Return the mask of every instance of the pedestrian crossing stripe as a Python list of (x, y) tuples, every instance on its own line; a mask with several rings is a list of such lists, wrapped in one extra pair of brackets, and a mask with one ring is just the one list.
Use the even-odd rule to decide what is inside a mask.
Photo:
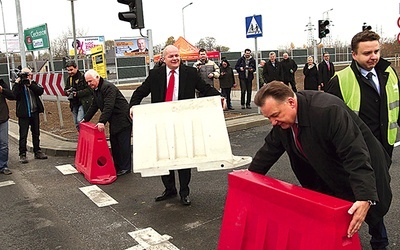
[(119, 203), (96, 185), (91, 185), (93, 186), (88, 186), (80, 188), (79, 189), (90, 199), (99, 207), (103, 207), (112, 205), (117, 204)]
[(13, 181), (2, 181), (4, 182), (0, 182), (0, 187), (5, 187), (6, 186), (13, 185), (16, 183)]
[(262, 34), (261, 26), (257, 23), (257, 21), (254, 16), (253, 16), (251, 20), (250, 24), (247, 31), (247, 35), (251, 35)]

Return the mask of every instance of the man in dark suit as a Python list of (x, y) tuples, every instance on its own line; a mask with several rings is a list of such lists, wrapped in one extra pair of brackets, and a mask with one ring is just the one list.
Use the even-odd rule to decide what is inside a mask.
[(98, 72), (90, 68), (85, 74), (85, 79), (90, 88), (94, 90), (92, 103), (84, 117), (82, 122), (88, 122), (100, 108), (101, 114), (96, 125), (100, 132), (104, 131), (107, 121), (110, 125), (110, 138), (112, 155), (117, 173), (120, 176), (131, 172), (132, 161), (131, 146), (131, 140), (132, 122), (129, 116), (129, 104), (125, 98), (116, 86), (99, 76)]
[(144, 38), (141, 38), (137, 39), (137, 47), (139, 47), (131, 52), (140, 52), (147, 53), (148, 51), (147, 47), (146, 46), (146, 42)]
[[(213, 96), (220, 95), (220, 93), (210, 85), (205, 83), (197, 73), (196, 68), (190, 67), (180, 63), (181, 61), (178, 48), (172, 45), (167, 45), (163, 52), (163, 55), (166, 65), (150, 71), (149, 75), (139, 88), (137, 88), (132, 95), (130, 102), (130, 107), (140, 104), (143, 98), (151, 94), (151, 102), (153, 103), (169, 101), (174, 101), (195, 98), (195, 90), (198, 90), (202, 96)], [(189, 196), (189, 184), (191, 176), (191, 169), (182, 169), (178, 170), (180, 186), (179, 194), (180, 194), (182, 205), (190, 205), (191, 203)], [(161, 177), (166, 190), (159, 196), (155, 198), (155, 201), (161, 201), (177, 196), (177, 191), (175, 185), (175, 175), (174, 171), (170, 171), (170, 174)]]
[(347, 231), (348, 237), (352, 237), (360, 228), (364, 220), (368, 223), (372, 237), (371, 244), (374, 249), (385, 249), (386, 246), (377, 246), (372, 243), (383, 236), (375, 227), (379, 226), (390, 206), (392, 196), (388, 168), (391, 162), (390, 158), (383, 147), (363, 121), (338, 98), (327, 93), (312, 91), (302, 91), (295, 93), (287, 86), (275, 81), (264, 86), (256, 95), (254, 102), (259, 107), (264, 116), (270, 119), (273, 128), (265, 139), (265, 143), (255, 156), (249, 167), (250, 171), (265, 174), (280, 157), (286, 151), (290, 159), (292, 169), (303, 187), (354, 202), (348, 212), (353, 216)]
[(320, 82), (321, 90), (324, 90), (324, 86), (328, 84), (329, 80), (333, 77), (335, 73), (335, 69), (333, 63), (329, 61), (330, 57), (330, 56), (328, 52), (324, 52), (323, 55), (323, 61), (318, 64), (318, 79), (320, 79), (321, 83)]

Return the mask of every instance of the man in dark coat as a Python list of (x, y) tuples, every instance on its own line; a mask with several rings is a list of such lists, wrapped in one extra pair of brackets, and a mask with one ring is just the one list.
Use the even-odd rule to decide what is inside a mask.
[(283, 81), (286, 85), (291, 86), (293, 91), (296, 92), (297, 92), (296, 84), (295, 79), (295, 71), (296, 73), (298, 67), (295, 61), (289, 57), (288, 53), (284, 52), (286, 53), (283, 53), (283, 58), (281, 61), (282, 70), (283, 74)]
[[(332, 78), (325, 90), (327, 92), (335, 95), (342, 99), (354, 111), (355, 111), (371, 130), (375, 136), (382, 144), (391, 157), (397, 134), (398, 126), (400, 125), (399, 104), (399, 95), (400, 83), (396, 71), (391, 67), (390, 62), (380, 57), (380, 45), (379, 41), (380, 37), (376, 32), (366, 30), (355, 35), (352, 40), (352, 54), (353, 60), (351, 65), (340, 71)], [(374, 85), (366, 78), (370, 71), (373, 76), (372, 80)], [(358, 107), (353, 104), (357, 99)]]
[(330, 56), (328, 52), (324, 52), (323, 55), (323, 61), (318, 64), (318, 78), (321, 82), (320, 81), (321, 90), (324, 90), (325, 85), (327, 85), (330, 79), (334, 76), (335, 72), (335, 68), (333, 63), (330, 60)]
[(276, 56), (275, 52), (270, 52), (269, 55), (269, 59), (265, 64), (263, 68), (263, 72), (262, 73), (264, 78), (264, 82), (268, 84), (270, 82), (275, 80), (279, 81), (283, 81), (283, 76), (282, 65), (276, 60)]
[(89, 86), (94, 90), (92, 103), (84, 117), (83, 122), (88, 122), (100, 108), (101, 114), (96, 125), (100, 132), (104, 131), (105, 125), (108, 121), (110, 125), (110, 135), (111, 149), (115, 167), (118, 175), (123, 175), (131, 172), (132, 161), (131, 144), (132, 121), (129, 116), (129, 104), (123, 95), (115, 85), (102, 78), (95, 70), (91, 69), (85, 73), (85, 79)]
[(354, 202), (349, 211), (353, 216), (347, 231), (348, 237), (352, 237), (360, 228), (364, 220), (368, 223), (372, 237), (371, 244), (375, 250), (373, 240), (382, 236), (374, 228), (382, 219), (389, 209), (392, 197), (388, 168), (391, 162), (390, 158), (382, 146), (362, 120), (338, 98), (327, 93), (312, 91), (302, 91), (295, 93), (287, 86), (278, 82), (272, 82), (265, 86), (256, 94), (255, 102), (260, 108), (264, 116), (270, 119), (273, 128), (265, 139), (265, 143), (255, 156), (249, 167), (250, 171), (265, 174), (286, 150), (289, 157), (293, 171), (303, 187)]
[[(250, 102), (251, 104), (252, 88), (252, 82), (254, 78), (254, 73), (256, 69), (256, 64), (255, 60), (251, 55), (251, 50), (249, 49), (245, 49), (244, 54), (243, 56), (239, 58), (235, 66), (236, 71), (238, 72), (238, 76), (240, 81), (241, 97), (241, 108), (243, 109), (248, 108), (246, 109), (251, 109)], [(247, 93), (247, 100), (246, 97), (246, 91)], [(246, 108), (245, 106), (246, 103)]]
[(90, 106), (92, 102), (93, 96), (91, 89), (86, 82), (83, 74), (79, 70), (77, 65), (74, 61), (66, 62), (66, 68), (69, 75), (65, 82), (65, 86), (64, 91), (67, 96), (70, 103), (70, 108), (73, 116), (73, 120), (77, 130), (79, 131), (79, 124), (82, 119)]
[(38, 84), (33, 79), (33, 74), (29, 68), (22, 68), (18, 78), (15, 81), (13, 88), (13, 92), (16, 98), (16, 114), (18, 118), (19, 130), (19, 160), (22, 164), (29, 163), (26, 155), (27, 149), (27, 140), (29, 127), (31, 127), (34, 156), (35, 159), (47, 159), (48, 157), (41, 151), (40, 144), (40, 123), (39, 114), (44, 112), (44, 107), (40, 97), (44, 92), (44, 88)]
[[(133, 93), (130, 102), (130, 106), (137, 105), (146, 97), (151, 93), (151, 102), (153, 103), (169, 101), (175, 101), (195, 98), (195, 90), (198, 90), (202, 96), (215, 96), (220, 94), (217, 90), (210, 85), (205, 83), (197, 73), (196, 68), (187, 66), (181, 63), (178, 48), (172, 45), (168, 45), (164, 50), (163, 55), (166, 65), (159, 68), (151, 70), (148, 76), (141, 86), (136, 89)], [(179, 193), (181, 197), (181, 203), (184, 205), (190, 205), (191, 203), (189, 196), (189, 184), (191, 176), (191, 169), (183, 169), (178, 170), (180, 185)], [(162, 176), (162, 181), (165, 187), (165, 191), (159, 196), (155, 198), (155, 201), (162, 201), (176, 196), (177, 192), (175, 184), (175, 172), (171, 170), (169, 175)], [(174, 83), (170, 92), (167, 87), (167, 78), (169, 79), (168, 86), (172, 78), (174, 78)], [(171, 99), (168, 98), (168, 93), (171, 93)]]

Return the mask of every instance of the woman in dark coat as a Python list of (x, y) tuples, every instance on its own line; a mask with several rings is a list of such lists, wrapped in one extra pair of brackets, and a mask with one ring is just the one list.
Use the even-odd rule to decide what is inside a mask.
[(319, 86), (318, 73), (317, 65), (315, 64), (312, 56), (310, 56), (307, 58), (307, 62), (305, 65), (303, 69), (303, 74), (305, 75), (304, 84), (304, 90), (318, 90)]
[(222, 95), (226, 98), (227, 103), (227, 107), (230, 111), (234, 109), (232, 106), (231, 101), (231, 88), (236, 86), (236, 82), (235, 84), (233, 69), (230, 66), (229, 62), (225, 59), (224, 58), (221, 62), (220, 67), (220, 74), (219, 79), (221, 90)]

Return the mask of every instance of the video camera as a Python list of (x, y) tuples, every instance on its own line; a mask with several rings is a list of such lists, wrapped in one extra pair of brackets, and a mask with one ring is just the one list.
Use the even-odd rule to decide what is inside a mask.
[(29, 72), (20, 72), (16, 75), (21, 79), (21, 83), (24, 84), (30, 84), (30, 82), (28, 78), (29, 74)]

